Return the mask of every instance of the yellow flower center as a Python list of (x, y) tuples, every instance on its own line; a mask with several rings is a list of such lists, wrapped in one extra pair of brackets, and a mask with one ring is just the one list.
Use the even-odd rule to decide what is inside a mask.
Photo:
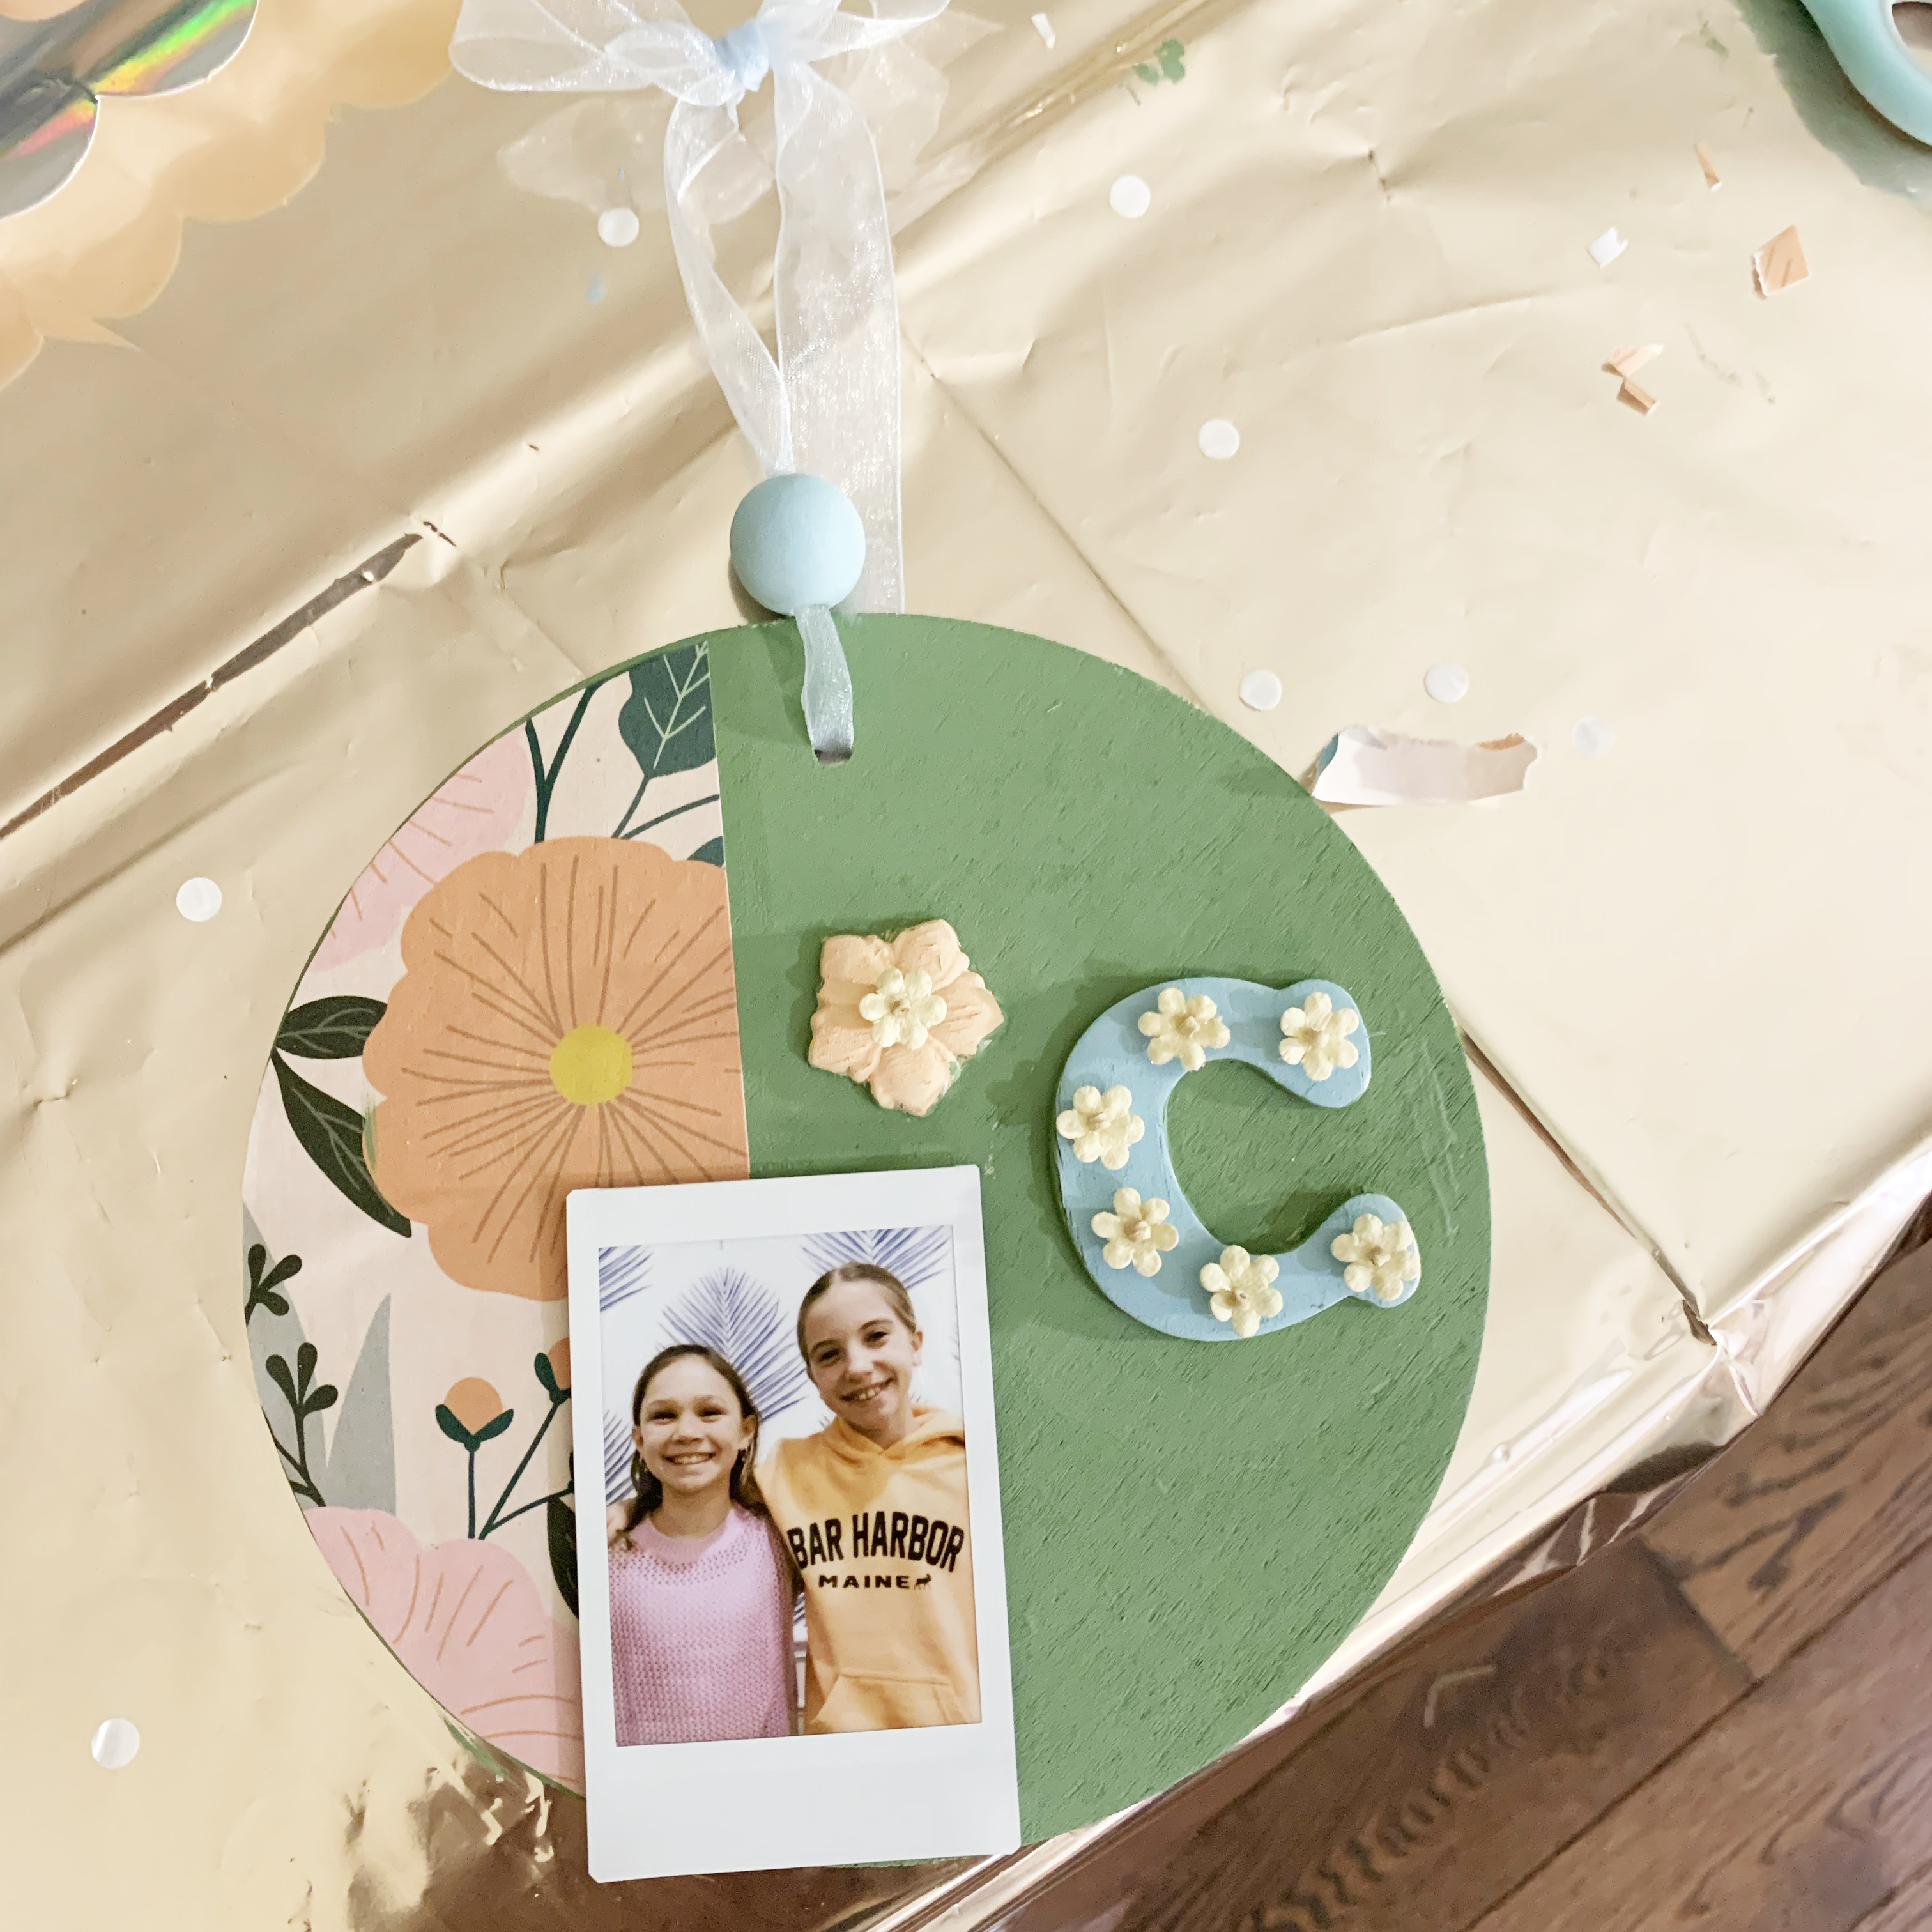
[(556, 1044), (550, 1060), (550, 1076), (557, 1091), (568, 1100), (584, 1107), (600, 1105), (614, 1100), (628, 1088), (633, 1075), (633, 1055), (629, 1043), (621, 1035), (598, 1024), (585, 1024), (572, 1029)]

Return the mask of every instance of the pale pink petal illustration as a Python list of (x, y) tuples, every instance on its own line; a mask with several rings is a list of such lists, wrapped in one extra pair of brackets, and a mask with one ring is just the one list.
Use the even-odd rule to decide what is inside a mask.
[(513, 1556), (496, 1544), (466, 1538), (425, 1549), (399, 1520), (385, 1511), (321, 1507), (308, 1513), (308, 1525), (338, 1581), (405, 1667), (461, 1724), (512, 1756), (574, 1790), (583, 1788), (584, 1760), (576, 1634), (554, 1622), (534, 1581)]
[(520, 734), (512, 734), (494, 741), (434, 793), (382, 848), (353, 886), (314, 958), (316, 969), (331, 968), (385, 944), (399, 931), (410, 911), (430, 888), (469, 856), (502, 848), (524, 807), (532, 782), (529, 754)]

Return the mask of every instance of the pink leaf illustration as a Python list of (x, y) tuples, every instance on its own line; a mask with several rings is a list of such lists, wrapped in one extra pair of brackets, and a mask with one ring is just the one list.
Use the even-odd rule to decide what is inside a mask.
[(529, 754), (520, 734), (511, 734), (490, 743), (428, 799), (383, 847), (356, 882), (312, 962), (316, 969), (331, 968), (384, 944), (399, 930), (409, 912), (429, 890), (463, 861), (484, 850), (500, 849), (516, 823), (532, 784)]
[(400, 1520), (384, 1511), (324, 1507), (308, 1512), (308, 1525), (339, 1582), (405, 1667), (458, 1720), (511, 1756), (578, 1791), (583, 1788), (584, 1766), (577, 1636), (554, 1621), (536, 1584), (516, 1559), (497, 1545), (466, 1538), (424, 1549)]

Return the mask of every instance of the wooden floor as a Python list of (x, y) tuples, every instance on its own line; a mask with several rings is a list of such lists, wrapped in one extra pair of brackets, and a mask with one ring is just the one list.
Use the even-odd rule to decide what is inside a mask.
[(1932, 1250), (1922, 1249), (1880, 1276), (1768, 1413), (1637, 1532), (1552, 1582), (1426, 1634), (1376, 1679), (1311, 1712), (1241, 1754), (1258, 1768), (1243, 1790), (1172, 1793), (1117, 1838), (1105, 1858), (1080, 1862), (1000, 1918), (1006, 1932), (1654, 1932), (1694, 1924), (1716, 1932), (1932, 1932)]

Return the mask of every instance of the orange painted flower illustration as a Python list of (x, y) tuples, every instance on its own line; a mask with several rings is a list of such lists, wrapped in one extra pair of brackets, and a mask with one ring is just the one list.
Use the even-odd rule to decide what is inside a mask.
[(565, 1199), (573, 1188), (743, 1178), (748, 1165), (726, 887), (721, 868), (698, 860), (674, 860), (648, 842), (572, 837), (469, 860), (433, 888), (411, 912), (402, 940), (405, 972), (364, 1051), (363, 1070), (383, 1097), (373, 1118), (373, 1175), (387, 1200), (428, 1228), (432, 1252), (446, 1274), (468, 1287), (550, 1300), (566, 1296)]

